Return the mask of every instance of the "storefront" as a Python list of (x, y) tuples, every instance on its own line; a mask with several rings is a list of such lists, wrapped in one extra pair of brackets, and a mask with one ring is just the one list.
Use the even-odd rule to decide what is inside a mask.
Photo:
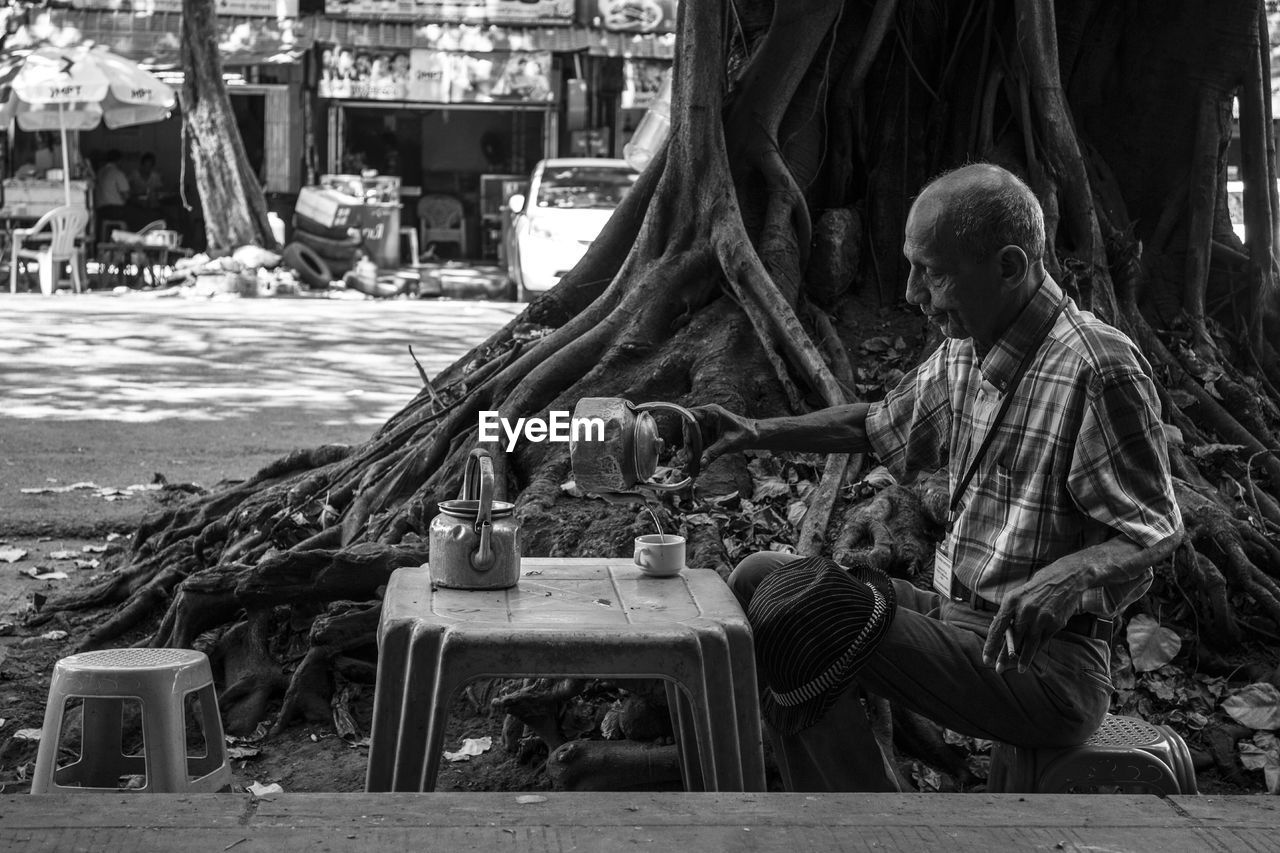
[[(426, 198), (444, 195), (460, 201), (464, 212), (467, 253), (471, 258), (497, 259), (496, 210), (482, 187), (490, 186), (495, 176), (527, 176), (539, 159), (557, 153), (562, 54), (580, 46), (570, 27), (573, 21), (573, 3), (548, 0), (515, 3), (497, 0), (445, 3), (405, 3), (404, 17), (416, 20), (395, 21), (395, 4), (378, 3), (382, 21), (357, 20), (370, 14), (366, 3), (329, 0), (312, 55), (311, 75), (319, 106), (314, 131), (324, 155), (323, 171), (352, 175), (368, 169), (402, 178), (402, 226), (415, 228), (432, 204)], [(456, 243), (437, 247), (439, 256), (458, 256), (462, 250)], [(420, 23), (448, 12), (457, 23)]]
[[(109, 151), (121, 151), (121, 166), (133, 173), (146, 153), (155, 158), (154, 171), (170, 200), (158, 214), (182, 230), (189, 246), (200, 246), (204, 237), (194, 171), (185, 156), (182, 133), (180, 52), (181, 0), (151, 0), (122, 11), (118, 0), (74, 0), (75, 8), (50, 10), (33, 23), (33, 37), (98, 43), (147, 67), (179, 91), (179, 106), (166, 121), (112, 130), (104, 126), (69, 136), (69, 154), (100, 162)], [(302, 59), (311, 46), (311, 22), (297, 19), (298, 0), (218, 0), (217, 37), (232, 105), (249, 158), (274, 208), (285, 212), (302, 183), (304, 104), (302, 93)], [(22, 164), (33, 142), (17, 134), (13, 142), (15, 169)]]

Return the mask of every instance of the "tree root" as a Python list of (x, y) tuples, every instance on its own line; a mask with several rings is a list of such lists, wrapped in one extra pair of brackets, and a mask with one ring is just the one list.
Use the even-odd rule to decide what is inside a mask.
[(271, 735), (279, 734), (298, 714), (310, 721), (322, 721), (327, 717), (332, 704), (331, 662), (340, 654), (369, 644), (376, 633), (382, 610), (381, 601), (367, 602), (338, 601), (330, 604), (326, 612), (313, 621), (309, 634), (309, 649), (289, 680), (281, 708), (271, 729)]
[(547, 758), (547, 772), (557, 790), (574, 791), (607, 791), (652, 790), (660, 786), (678, 786), (682, 780), (678, 752), (676, 745), (645, 744), (631, 741), (576, 740), (559, 745)]
[(492, 702), (493, 709), (517, 718), (547, 744), (548, 748), (554, 750), (566, 741), (560, 727), (560, 716), (563, 703), (582, 692), (588, 684), (588, 680), (575, 678), (537, 679), (530, 682), (526, 680), (525, 685), (514, 692), (497, 697)]
[[(898, 577), (916, 577), (933, 560), (934, 540), (930, 535), (932, 528), (923, 515), (920, 498), (911, 488), (893, 485), (883, 489), (870, 500), (851, 508), (846, 517), (844, 525), (832, 547), (833, 559), (842, 565), (875, 568)], [(869, 542), (871, 547), (857, 547)]]
[(268, 647), (273, 619), (270, 609), (262, 609), (249, 614), (247, 619), (236, 624), (224, 633), (211, 655), (211, 661), (222, 669), (224, 686), (218, 697), (226, 730), (233, 734), (243, 735), (251, 733), (265, 717), (268, 703), (286, 687), (286, 680)]

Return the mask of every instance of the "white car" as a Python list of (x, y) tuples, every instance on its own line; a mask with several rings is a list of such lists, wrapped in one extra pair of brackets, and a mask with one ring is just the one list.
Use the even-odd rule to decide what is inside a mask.
[(518, 298), (523, 302), (533, 294), (548, 290), (557, 284), (561, 277), (576, 265), (635, 182), (639, 174), (622, 159), (588, 158), (557, 158), (540, 161), (533, 171), (528, 196), (512, 195), (507, 204), (513, 216), (508, 234), (506, 257), (508, 275), (516, 285)]

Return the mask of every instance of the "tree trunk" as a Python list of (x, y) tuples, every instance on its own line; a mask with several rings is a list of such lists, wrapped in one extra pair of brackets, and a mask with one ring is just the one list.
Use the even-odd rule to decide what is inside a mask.
[(214, 0), (183, 0), (181, 24), (181, 61), (184, 74), (181, 102), (184, 141), (188, 140), (204, 217), (208, 249), (234, 249), (249, 243), (274, 249), (279, 247), (270, 227), (265, 197), (259, 181), (251, 168), (236, 122), (222, 73)]
[[(1275, 326), (1273, 146), (1266, 90), (1258, 0), (1180, 0), (1163, 4), (1063, 3), (999, 0), (959, 4), (880, 0), (872, 4), (703, 0), (681, 4), (670, 139), (577, 267), (512, 323), (442, 373), (363, 446), (298, 452), (243, 483), (196, 500), (142, 526), (116, 576), (92, 595), (50, 603), (56, 608), (117, 606), (85, 643), (101, 646), (144, 624), (154, 645), (183, 645), (236, 619), (252, 627), (221, 633), (223, 643), (265, 634), (265, 618), (298, 637), (337, 600), (363, 602), (338, 641), (309, 639), (316, 652), (294, 676), (285, 710), (324, 706), (322, 668), (371, 628), (380, 588), (394, 567), (420, 562), (437, 501), (453, 496), (483, 408), (513, 418), (569, 408), (586, 395), (722, 405), (753, 416), (773, 416), (885, 392), (925, 349), (877, 337), (887, 316), (926, 345), (923, 319), (900, 313), (902, 231), (909, 202), (935, 171), (983, 157), (1021, 173), (1040, 196), (1051, 231), (1049, 266), (1079, 303), (1127, 332), (1145, 351), (1160, 387), (1189, 544), (1160, 568), (1157, 587), (1185, 591), (1205, 644), (1275, 636), (1280, 625), (1280, 464), (1276, 461), (1280, 364), (1259, 328)], [(665, 524), (690, 535), (690, 564), (724, 572), (752, 546), (746, 530), (765, 522), (752, 485), (771, 471), (817, 484), (769, 523), (778, 540), (927, 580), (946, 474), (909, 489), (882, 491), (870, 480), (845, 488), (862, 463), (723, 458), (699, 480), (703, 493), (739, 492), (733, 499), (677, 498), (660, 507)], [(498, 456), (501, 486), (516, 502), (526, 555), (622, 555), (643, 524), (633, 510), (565, 494), (570, 471), (564, 446), (538, 442)], [(1231, 97), (1246, 95), (1242, 111), (1251, 240), (1241, 245), (1226, 218), (1225, 155)], [(229, 115), (213, 57), (192, 49), (187, 85), (216, 87), (220, 100), (188, 96), (183, 112), (193, 130)], [(187, 1), (186, 44), (212, 44), (195, 36), (208, 5)], [(253, 647), (282, 670), (284, 654), (258, 641)], [(201, 148), (205, 171), (221, 160)], [(886, 371), (872, 352), (897, 358)]]

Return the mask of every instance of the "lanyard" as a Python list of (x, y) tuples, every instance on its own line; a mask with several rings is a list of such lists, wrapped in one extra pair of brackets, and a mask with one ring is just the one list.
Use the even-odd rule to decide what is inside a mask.
[(1036, 355), (1052, 327), (1068, 302), (1068, 298), (1065, 293), (1056, 307), (1043, 323), (1028, 346), (1011, 379), (1000, 406), (980, 446), (954, 491), (950, 500), (947, 527), (947, 532), (951, 531), (960, 502), (979, 464), (995, 437), (1001, 422), (1011, 404), (1016, 390), (1026, 370)]

